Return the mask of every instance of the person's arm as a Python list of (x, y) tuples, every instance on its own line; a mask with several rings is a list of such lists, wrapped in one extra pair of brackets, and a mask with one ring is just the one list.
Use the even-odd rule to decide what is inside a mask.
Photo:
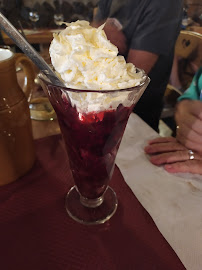
[(130, 49), (128, 54), (127, 61), (128, 62), (132, 63), (137, 67), (142, 69), (148, 74), (157, 61), (159, 56), (157, 54), (146, 51)]
[(180, 19), (181, 17), (182, 5), (180, 0), (176, 0), (164, 1), (163, 6), (161, 1), (155, 0), (157, 1), (150, 1), (141, 16), (139, 25), (135, 29), (131, 40), (130, 41), (130, 45), (127, 62), (133, 62), (136, 66), (144, 69), (146, 73), (149, 73), (156, 63), (160, 55), (161, 56), (166, 56), (170, 54), (174, 48), (176, 39), (179, 32), (180, 27), (179, 26), (181, 21)]
[(113, 44), (117, 47), (120, 54), (123, 55), (127, 52), (127, 41), (125, 36), (121, 29), (120, 31), (117, 26), (110, 23), (106, 22), (104, 29), (105, 33), (106, 33), (107, 37), (111, 42)]

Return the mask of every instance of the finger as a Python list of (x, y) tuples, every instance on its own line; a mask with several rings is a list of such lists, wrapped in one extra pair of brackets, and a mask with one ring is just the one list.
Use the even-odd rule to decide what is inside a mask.
[(182, 124), (187, 126), (187, 127), (191, 129), (192, 128), (194, 123), (196, 122), (199, 123), (196, 121), (200, 121), (196, 116), (188, 112), (184, 112), (184, 113), (185, 114), (181, 115), (176, 114), (175, 117), (176, 123), (179, 127), (180, 130), (182, 125)]
[(194, 120), (191, 124), (191, 128), (197, 133), (202, 136), (202, 120), (198, 118), (195, 118), (195, 122)]
[[(202, 144), (202, 133), (200, 134), (197, 132), (191, 127), (191, 128), (186, 125), (187, 124), (182, 123), (180, 127), (177, 129), (177, 133), (176, 136), (178, 140), (178, 137), (182, 136), (186, 138), (194, 143)], [(200, 125), (202, 126), (202, 123), (199, 119), (199, 123), (200, 121), (201, 123)]]
[(177, 135), (177, 140), (183, 145), (187, 148), (197, 152), (202, 153), (202, 144), (198, 143), (199, 142), (194, 142), (190, 140), (188, 140), (185, 136), (184, 138), (183, 134), (179, 134), (181, 135)]
[[(175, 119), (177, 124), (180, 128), (181, 129), (183, 124), (184, 125), (188, 127), (187, 128), (191, 129), (198, 133), (200, 135), (202, 135), (202, 118), (200, 118), (201, 113), (200, 112), (201, 108), (200, 110), (195, 108), (195, 104), (196, 106), (197, 108), (197, 103), (196, 105), (195, 103), (188, 107), (187, 107), (185, 111), (183, 110), (177, 110), (175, 115)], [(200, 102), (200, 106), (202, 106), (202, 102)], [(190, 103), (189, 101), (188, 105)]]
[(186, 161), (190, 158), (189, 157), (188, 151), (174, 151), (176, 152), (171, 152), (159, 154), (151, 156), (150, 159), (151, 163), (158, 166), (164, 164), (169, 163), (167, 164), (182, 161)]
[(168, 164), (164, 166), (165, 170), (171, 173), (187, 173), (198, 174), (202, 174), (202, 161), (200, 160), (189, 160), (187, 161), (174, 163), (172, 164)]
[(184, 116), (186, 114), (192, 115), (197, 117), (198, 118), (202, 119), (201, 117), (202, 115), (202, 102), (197, 100), (183, 100), (177, 104), (176, 108), (176, 112), (175, 114), (178, 119), (178, 117), (180, 118)]
[(148, 144), (152, 144), (166, 142), (172, 142), (173, 140), (173, 142), (177, 140), (173, 137), (158, 137), (154, 139), (148, 141)]
[(193, 102), (193, 99), (190, 103), (190, 110), (193, 114), (194, 115), (202, 120), (202, 102), (198, 100), (194, 100)]
[(180, 143), (176, 141), (177, 142), (173, 141), (175, 142), (170, 142), (160, 143), (152, 144), (145, 147), (144, 150), (147, 154), (154, 154), (159, 153), (170, 152), (184, 150), (187, 148), (181, 144)]

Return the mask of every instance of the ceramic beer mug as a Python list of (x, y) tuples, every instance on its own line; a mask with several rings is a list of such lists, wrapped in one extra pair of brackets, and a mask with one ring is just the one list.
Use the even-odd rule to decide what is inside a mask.
[[(27, 100), (33, 86), (35, 76), (33, 67), (31, 62), (27, 57), (22, 54), (14, 54), (11, 50), (0, 48), (0, 186), (7, 184), (16, 180), (30, 170), (33, 165), (35, 159), (35, 155), (32, 135), (32, 131), (29, 108)], [(18, 84), (16, 72), (16, 65), (22, 65), (25, 74), (24, 93)]]

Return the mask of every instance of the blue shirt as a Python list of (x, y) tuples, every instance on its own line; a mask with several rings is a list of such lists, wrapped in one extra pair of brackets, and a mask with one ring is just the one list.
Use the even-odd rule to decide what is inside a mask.
[(119, 0), (100, 0), (98, 3), (98, 9), (95, 20), (97, 21), (112, 17), (116, 18), (123, 26), (123, 30), (128, 42), (128, 47), (132, 49), (143, 50), (158, 54), (159, 55), (168, 55), (173, 49), (175, 45), (175, 42), (180, 31), (183, 7), (182, 6), (182, 0), (127, 0), (123, 1)]
[(198, 100), (202, 100), (202, 68), (201, 66), (195, 75), (190, 86), (178, 99), (178, 101), (185, 99)]

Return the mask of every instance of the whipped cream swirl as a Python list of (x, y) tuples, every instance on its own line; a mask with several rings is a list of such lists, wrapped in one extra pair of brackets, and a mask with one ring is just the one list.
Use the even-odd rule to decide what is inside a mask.
[(136, 72), (136, 69), (134, 65), (126, 62), (123, 56), (118, 56), (118, 49), (107, 38), (103, 29), (104, 25), (103, 25), (98, 28), (91, 27), (87, 21), (77, 21), (70, 23), (66, 23), (67, 27), (58, 34), (55, 33), (49, 49), (52, 64), (58, 74), (64, 82), (67, 87), (77, 89), (108, 90), (123, 89), (132, 87), (138, 85), (142, 76), (142, 74)]
[(77, 92), (71, 91), (66, 91), (62, 90), (62, 97), (64, 101), (70, 100), (73, 107), (76, 107), (79, 113), (86, 113), (95, 112), (112, 109), (116, 109), (121, 104), (126, 107), (131, 106), (139, 95), (139, 91), (132, 91), (129, 89), (125, 91), (118, 91), (106, 92), (103, 90), (115, 90), (131, 88), (140, 84), (142, 80), (144, 73), (140, 71), (138, 72), (133, 64), (126, 62), (123, 56), (118, 56), (118, 49), (107, 38), (103, 29), (104, 25), (103, 25), (98, 28), (91, 27), (87, 21), (77, 21), (70, 23), (66, 23), (67, 27), (59, 33), (55, 34), (49, 50), (52, 64), (57, 74), (63, 81), (66, 87), (72, 89), (87, 90), (91, 90), (92, 92), (81, 91)]

